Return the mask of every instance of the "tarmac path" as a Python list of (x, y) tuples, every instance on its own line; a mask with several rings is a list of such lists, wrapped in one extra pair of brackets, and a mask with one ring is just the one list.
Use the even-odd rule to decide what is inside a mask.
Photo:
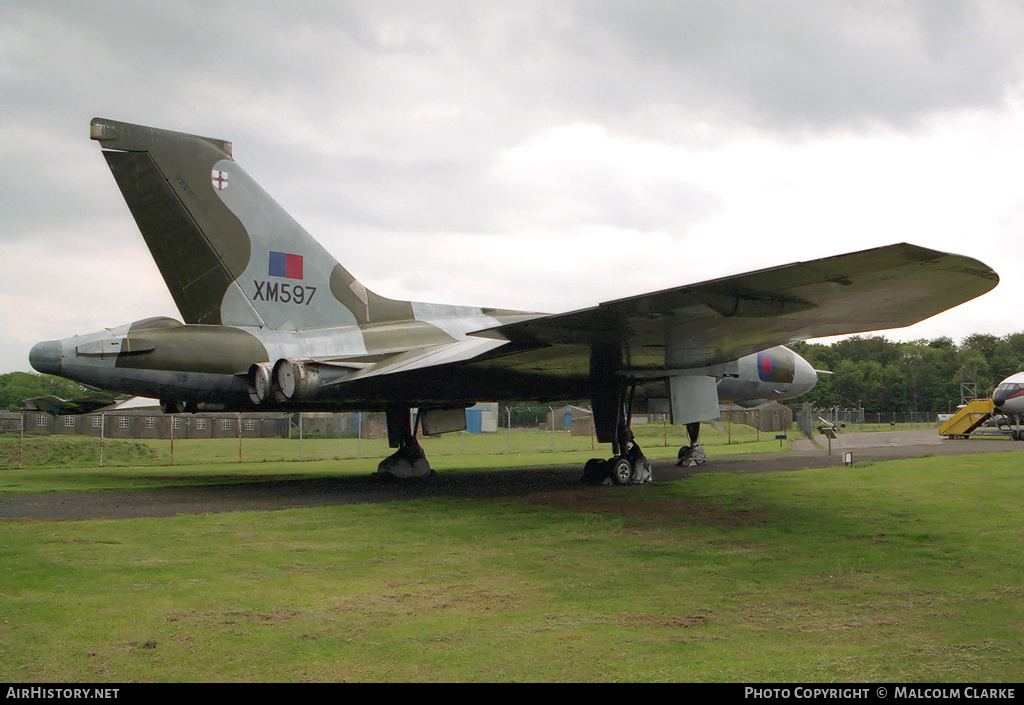
[[(429, 480), (397, 481), (381, 479), (372, 475), (331, 478), (272, 481), (180, 488), (0, 495), (0, 521), (42, 521), (138, 518), (241, 511), (265, 511), (359, 503), (398, 501), (430, 497), (499, 498), (551, 492), (593, 492), (601, 488), (580, 485), (582, 467), (574, 465), (542, 468), (460, 471), (441, 471)], [(654, 481), (671, 481), (706, 472), (773, 472), (843, 466), (843, 451), (853, 451), (855, 461), (878, 461), (914, 458), (930, 455), (954, 455), (1024, 450), (1024, 444), (1002, 439), (951, 440), (940, 437), (935, 430), (845, 434), (832, 443), (831, 456), (825, 448), (815, 448), (806, 438), (795, 441), (791, 452), (711, 458), (704, 467), (679, 468), (670, 460), (653, 462)]]

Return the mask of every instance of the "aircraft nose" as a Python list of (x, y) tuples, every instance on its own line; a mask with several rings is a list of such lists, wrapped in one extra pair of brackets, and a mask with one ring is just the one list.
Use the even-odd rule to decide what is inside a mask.
[(794, 387), (798, 395), (808, 392), (815, 387), (818, 380), (817, 374), (813, 367), (805, 359), (796, 354), (795, 366)]
[(59, 375), (61, 372), (61, 358), (62, 352), (60, 340), (52, 340), (38, 343), (32, 347), (29, 356), (29, 360), (32, 367), (40, 373)]

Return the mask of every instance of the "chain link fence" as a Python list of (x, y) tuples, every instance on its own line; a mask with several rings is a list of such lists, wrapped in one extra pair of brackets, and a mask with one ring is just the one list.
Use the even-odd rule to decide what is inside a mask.
[(940, 412), (866, 412), (861, 408), (844, 408), (840, 407), (816, 408), (806, 404), (794, 408), (794, 418), (801, 429), (806, 433), (821, 425), (830, 425), (849, 431), (870, 432), (892, 430), (920, 430), (939, 427)]

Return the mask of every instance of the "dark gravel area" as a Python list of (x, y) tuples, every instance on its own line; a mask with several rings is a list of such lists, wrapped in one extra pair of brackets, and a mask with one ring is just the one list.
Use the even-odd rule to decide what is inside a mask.
[[(387, 480), (371, 476), (329, 478), (208, 485), (201, 487), (137, 490), (0, 495), (0, 521), (113, 519), (243, 511), (264, 511), (358, 503), (401, 501), (429, 497), (498, 498), (524, 496), (539, 493), (591, 493), (604, 491), (604, 487), (581, 484), (582, 468), (573, 465), (560, 467), (477, 471), (441, 471), (428, 480)], [(905, 459), (929, 455), (953, 455), (1024, 450), (1024, 444), (999, 439), (939, 440), (934, 431), (850, 435), (833, 445), (832, 456), (804, 441), (796, 445), (798, 449), (787, 453), (734, 456), (709, 460), (705, 467), (678, 468), (670, 461), (654, 461), (653, 466), (655, 482), (679, 480), (700, 472), (772, 472), (842, 466), (842, 450), (852, 450), (855, 461)]]

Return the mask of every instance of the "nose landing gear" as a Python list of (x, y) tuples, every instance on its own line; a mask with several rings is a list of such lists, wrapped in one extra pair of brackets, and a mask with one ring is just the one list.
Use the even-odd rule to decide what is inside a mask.
[(704, 450), (698, 443), (700, 427), (700, 422), (687, 423), (687, 430), (690, 441), (690, 445), (681, 447), (678, 453), (677, 460), (677, 466), (688, 466), (692, 463), (698, 466), (704, 466), (706, 463), (706, 454)]

